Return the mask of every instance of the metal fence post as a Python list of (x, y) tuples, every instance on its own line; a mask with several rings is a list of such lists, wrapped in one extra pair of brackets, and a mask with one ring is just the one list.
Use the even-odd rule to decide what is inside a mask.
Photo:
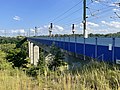
[(85, 50), (86, 52), (85, 47), (85, 43), (86, 39), (84, 37), (84, 44), (83, 49), (84, 59), (85, 61)]
[(65, 35), (63, 38), (63, 49), (65, 49)]
[(97, 49), (98, 51), (97, 47), (98, 43), (97, 45), (97, 38), (95, 38), (95, 58), (97, 58), (97, 51), (98, 53)]
[(112, 45), (113, 43), (112, 48), (112, 62), (115, 63), (115, 38), (113, 38), (113, 40)]
[(70, 36), (68, 36), (68, 49), (70, 52)]
[(64, 43), (65, 41), (65, 35), (64, 37)]
[(75, 35), (75, 55), (76, 53), (76, 47), (77, 37)]
[(59, 36), (59, 47), (61, 47), (61, 36)]

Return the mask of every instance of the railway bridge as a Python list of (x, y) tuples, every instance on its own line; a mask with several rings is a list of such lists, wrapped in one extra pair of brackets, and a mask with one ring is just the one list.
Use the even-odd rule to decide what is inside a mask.
[(27, 39), (29, 43), (29, 56), (31, 60), (31, 64), (37, 65), (37, 63), (39, 59), (39, 47), (42, 47), (45, 51), (49, 50), (50, 46), (54, 43), (54, 45), (62, 50), (64, 50), (66, 52), (71, 53), (77, 56), (77, 57), (82, 56), (83, 56), (83, 60), (86, 60), (86, 57), (89, 57), (95, 59), (99, 61), (103, 61), (107, 62), (112, 63), (120, 64), (120, 38), (89, 38), (73, 37), (75, 36), (71, 37), (47, 37), (43, 36), (45, 37), (28, 37)]

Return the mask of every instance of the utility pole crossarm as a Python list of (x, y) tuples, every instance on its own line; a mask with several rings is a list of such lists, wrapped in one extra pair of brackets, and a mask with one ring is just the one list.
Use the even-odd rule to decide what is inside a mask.
[(118, 12), (114, 12), (117, 16), (119, 19), (120, 17), (117, 13)]

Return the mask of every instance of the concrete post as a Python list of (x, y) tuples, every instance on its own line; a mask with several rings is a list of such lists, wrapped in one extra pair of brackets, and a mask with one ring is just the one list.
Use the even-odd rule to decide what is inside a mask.
[(31, 56), (31, 43), (32, 42), (28, 41), (28, 45), (29, 51), (29, 59)]
[(36, 67), (39, 59), (39, 48), (36, 44), (34, 47), (34, 64)]
[(30, 43), (30, 56), (31, 64), (35, 64), (34, 63), (33, 56), (34, 58), (33, 53), (33, 43)]

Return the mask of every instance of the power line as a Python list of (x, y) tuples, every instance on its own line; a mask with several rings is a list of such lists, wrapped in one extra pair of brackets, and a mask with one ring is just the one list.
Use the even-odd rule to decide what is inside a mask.
[(117, 13), (118, 12), (114, 12), (119, 19), (120, 17)]
[[(104, 11), (102, 11), (98, 13), (96, 13), (96, 15), (94, 17), (98, 15), (99, 16), (108, 12), (111, 12), (111, 9), (114, 7), (110, 7), (108, 8), (104, 8)], [(92, 20), (96, 19), (98, 17), (92, 19)], [(115, 8), (118, 9), (120, 7)], [(91, 15), (89, 18), (92, 17)], [(102, 9), (101, 8), (101, 10), (102, 10)], [(116, 12), (116, 14), (117, 14), (117, 13)], [(91, 19), (90, 19), (90, 20), (91, 20)]]
[[(81, 17), (79, 17), (74, 19), (73, 19), (66, 22), (65, 24), (68, 24), (75, 22), (79, 20), (80, 22)], [(82, 21), (82, 20), (81, 19), (81, 21)], [(69, 22), (70, 23), (68, 23), (68, 22)]]
[(64, 15), (75, 7), (81, 3), (82, 3), (83, 0), (80, 1), (69, 9), (58, 16), (51, 21), (52, 22)]
[(110, 12), (111, 8), (107, 8), (103, 11), (99, 11), (99, 13), (97, 13), (88, 17), (88, 18), (98, 16), (96, 15), (101, 15), (107, 13), (105, 12)]
[[(100, 2), (98, 3), (104, 6), (111, 7), (115, 7), (115, 4), (116, 5), (120, 6), (120, 5), (119, 1), (118, 3), (116, 3), (110, 0), (111, 2), (110, 3), (108, 2), (103, 1), (95, 0), (96, 1)], [(112, 5), (113, 3), (114, 5)], [(107, 3), (107, 4), (106, 5), (106, 3)], [(108, 6), (108, 4), (109, 4), (109, 5)]]
[[(71, 25), (72, 23), (77, 24), (79, 21), (80, 23), (80, 18), (78, 19), (73, 21), (69, 23), (64, 24), (67, 25)], [(81, 20), (81, 22), (82, 22), (82, 21)]]
[[(109, 10), (105, 12), (98, 15), (98, 17), (95, 17), (87, 20), (92, 21), (96, 19), (98, 19), (96, 20), (103, 18), (107, 18), (102, 16), (107, 14), (105, 13), (111, 12)], [(101, 15), (101, 16), (100, 17), (100, 15)]]
[[(53, 22), (55, 23), (59, 22), (69, 17), (77, 12), (83, 8), (81, 8), (69, 14), (61, 19), (57, 20), (59, 21)], [(91, 2), (86, 5), (89, 5), (93, 2)]]
[(80, 9), (77, 10), (71, 13), (59, 20), (54, 23), (57, 23), (69, 17), (79, 11)]

